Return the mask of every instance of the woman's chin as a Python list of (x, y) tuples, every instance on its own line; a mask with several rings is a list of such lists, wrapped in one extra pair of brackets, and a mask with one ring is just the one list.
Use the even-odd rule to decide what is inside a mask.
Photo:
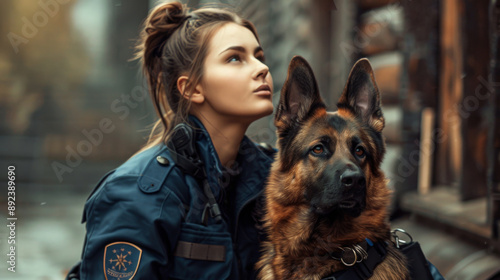
[(267, 108), (263, 108), (262, 110), (255, 111), (249, 114), (240, 115), (236, 115), (235, 114), (234, 119), (239, 119), (243, 120), (244, 123), (250, 124), (260, 119), (270, 115), (273, 113), (273, 109), (271, 106), (271, 109)]
[(262, 107), (262, 112), (263, 113), (259, 114), (258, 120), (259, 119), (263, 117), (268, 116), (272, 114), (274, 109), (273, 106), (272, 102), (269, 103), (271, 104), (263, 108)]

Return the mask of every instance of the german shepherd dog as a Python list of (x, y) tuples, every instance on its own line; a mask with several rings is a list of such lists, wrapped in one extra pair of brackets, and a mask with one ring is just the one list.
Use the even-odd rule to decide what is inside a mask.
[(387, 207), (390, 200), (390, 192), (386, 185), (386, 179), (380, 167), (385, 151), (385, 144), (381, 133), (384, 126), (384, 118), (381, 110), (379, 93), (371, 66), (367, 59), (358, 60), (353, 67), (337, 105), (338, 111), (328, 112), (319, 92), (313, 71), (305, 59), (296, 55), (290, 62), (287, 78), (281, 92), (280, 100), (274, 120), (277, 128), (278, 152), (266, 188), (264, 225), (269, 239), (263, 246), (263, 255), (257, 265), (260, 280), (299, 279), (320, 280), (359, 262), (368, 256), (366, 242), (385, 244), (387, 252), (384, 259), (376, 266), (370, 279), (410, 279), (405, 257), (392, 245)]

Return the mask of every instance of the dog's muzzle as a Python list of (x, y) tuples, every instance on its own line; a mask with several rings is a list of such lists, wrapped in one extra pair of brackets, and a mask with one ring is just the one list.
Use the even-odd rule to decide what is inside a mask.
[(332, 183), (327, 183), (323, 190), (315, 195), (314, 196), (311, 201), (312, 208), (315, 213), (322, 216), (327, 215), (347, 214), (354, 217), (359, 216), (364, 209), (366, 204), (366, 180), (364, 174), (359, 170), (345, 169), (341, 175), (327, 180)]
[(357, 217), (363, 211), (365, 207), (366, 193), (366, 180), (364, 174), (359, 170), (354, 171), (348, 169), (340, 176), (341, 196), (340, 200), (338, 204), (338, 209), (352, 216)]

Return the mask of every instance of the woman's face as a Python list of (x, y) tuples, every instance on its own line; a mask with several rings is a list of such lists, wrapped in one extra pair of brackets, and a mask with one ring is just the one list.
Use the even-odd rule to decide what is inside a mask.
[(245, 27), (232, 23), (227, 23), (215, 32), (209, 43), (209, 46), (204, 66), (204, 74), (201, 84), (205, 105), (210, 112), (211, 117), (218, 116), (234, 121), (251, 122), (273, 112), (272, 96), (273, 86), (272, 78), (268, 68), (263, 62), (264, 58), (264, 53), (253, 33)]

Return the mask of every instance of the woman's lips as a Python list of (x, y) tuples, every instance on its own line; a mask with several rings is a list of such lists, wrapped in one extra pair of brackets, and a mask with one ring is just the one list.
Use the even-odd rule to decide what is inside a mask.
[(253, 91), (257, 94), (262, 95), (270, 95), (272, 94), (271, 89), (268, 85), (262, 85), (255, 90)]

